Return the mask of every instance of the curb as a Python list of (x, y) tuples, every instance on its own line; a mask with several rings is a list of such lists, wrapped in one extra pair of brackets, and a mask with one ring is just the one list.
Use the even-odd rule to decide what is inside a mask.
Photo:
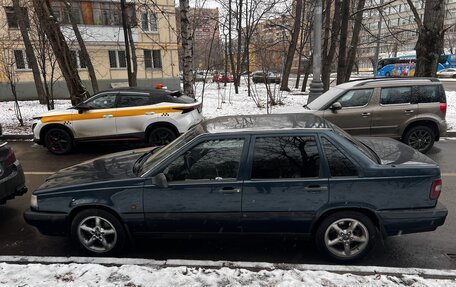
[(108, 266), (136, 265), (162, 268), (169, 267), (180, 267), (182, 266), (198, 268), (210, 268), (215, 269), (224, 267), (245, 269), (253, 271), (268, 270), (289, 270), (312, 271), (323, 271), (340, 274), (344, 274), (349, 273), (362, 276), (387, 275), (400, 277), (404, 275), (414, 275), (429, 279), (445, 279), (456, 280), (456, 270), (442, 270), (418, 268), (404, 268), (372, 266), (355, 266), (333, 265), (296, 264), (276, 263), (251, 262), (229, 261), (214, 261), (192, 260), (180, 260), (176, 259), (162, 260), (127, 258), (115, 258), (83, 257), (51, 257), (29, 256), (0, 256), (0, 262), (11, 264), (42, 264), (46, 265), (55, 264), (96, 264)]
[(31, 140), (33, 139), (33, 135), (14, 135), (2, 134), (4, 135), (0, 135), (0, 139), (5, 140)]

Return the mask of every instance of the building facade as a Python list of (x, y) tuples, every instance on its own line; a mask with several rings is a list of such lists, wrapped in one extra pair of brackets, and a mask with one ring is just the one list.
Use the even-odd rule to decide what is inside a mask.
[[(418, 38), (417, 29), (413, 14), (406, 0), (397, 0), (381, 8), (381, 10), (375, 9), (365, 10), (363, 16), (363, 24), (364, 28), (360, 34), (360, 39), (358, 47), (358, 64), (360, 71), (373, 71), (373, 67), (377, 44), (379, 41), (379, 59), (407, 55), (415, 55), (415, 46)], [(444, 53), (456, 53), (456, 0), (446, 0), (445, 7), (445, 27), (451, 27), (445, 32)], [(424, 12), (424, 1), (418, 0), (412, 0), (422, 20)], [(367, 0), (365, 8), (381, 6), (382, 0)]]
[[(53, 16), (60, 23), (61, 29), (73, 54), (73, 60), (86, 87), (91, 91), (90, 78), (69, 20), (70, 13), (76, 20), (85, 43), (96, 74), (100, 90), (109, 89), (114, 83), (124, 83), (128, 81), (124, 37), (121, 20), (120, 0), (82, 0), (71, 2), (71, 8), (67, 8), (62, 1), (52, 1)], [(139, 0), (135, 1), (127, 1), (128, 12), (134, 24), (132, 29), (133, 39), (136, 49), (138, 69), (137, 77), (138, 86), (153, 87), (160, 82), (172, 89), (180, 88), (175, 8), (173, 0)], [(33, 75), (28, 63), (21, 34), (18, 28), (18, 22), (10, 1), (4, 0), (0, 14), (0, 46), (3, 55), (0, 60), (0, 65), (10, 65), (17, 84), (18, 97), (24, 99), (36, 99), (37, 95), (33, 81)], [(64, 80), (61, 76), (51, 48), (43, 41), (43, 36), (38, 26), (32, 6), (24, 6), (22, 11), (27, 17), (30, 35), (38, 58), (47, 60), (46, 67), (49, 81), (52, 71), (55, 83), (54, 90), (54, 98), (65, 98), (69, 96)], [(11, 93), (7, 76), (3, 72), (0, 76), (0, 100), (9, 100)], [(52, 69), (53, 64), (56, 68)]]

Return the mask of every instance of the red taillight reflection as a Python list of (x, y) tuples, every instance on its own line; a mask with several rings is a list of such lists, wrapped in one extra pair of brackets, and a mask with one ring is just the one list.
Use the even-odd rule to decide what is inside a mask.
[(14, 154), (13, 150), (9, 150), (7, 157), (5, 161), (6, 166), (10, 166), (13, 165), (16, 160), (15, 154)]
[(431, 188), (430, 197), (431, 200), (436, 200), (439, 198), (442, 188), (442, 180), (440, 179), (435, 179), (433, 183)]
[(440, 110), (446, 115), (447, 108), (447, 104), (445, 103), (440, 103)]

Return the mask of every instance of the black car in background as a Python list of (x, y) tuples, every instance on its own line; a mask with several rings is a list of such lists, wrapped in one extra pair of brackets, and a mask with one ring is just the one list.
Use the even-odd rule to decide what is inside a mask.
[(438, 202), (442, 184), (439, 166), (423, 154), (395, 140), (387, 138), (354, 138), (325, 120), (312, 114), (284, 114), (280, 115), (235, 116), (217, 118), (202, 122), (165, 147), (124, 152), (105, 156), (64, 169), (51, 176), (31, 196), (31, 208), (24, 214), (27, 222), (37, 227), (41, 233), (51, 235), (71, 235), (82, 248), (93, 255), (109, 255), (120, 250), (131, 235), (146, 234), (164, 236), (186, 235), (199, 236), (211, 234), (221, 236), (237, 234), (312, 236), (318, 248), (330, 258), (343, 262), (353, 261), (366, 255), (380, 236), (389, 236), (434, 230), (443, 224), (448, 210)]
[(7, 200), (12, 199), (16, 196), (19, 196), (23, 194), (27, 191), (25, 184), (25, 178), (23, 170), (21, 165), (16, 158), (13, 150), (5, 143), (0, 143), (0, 204), (4, 204)]
[(273, 72), (269, 72), (258, 71), (251, 73), (251, 76), (253, 83), (273, 83), (280, 84), (281, 80), (281, 79), (280, 75)]

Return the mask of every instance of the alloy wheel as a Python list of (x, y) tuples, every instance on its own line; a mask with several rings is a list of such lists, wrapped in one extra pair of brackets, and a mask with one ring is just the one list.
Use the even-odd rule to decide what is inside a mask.
[(176, 137), (175, 135), (170, 129), (166, 128), (155, 128), (151, 133), (149, 139), (149, 143), (152, 145), (157, 146), (166, 145), (172, 142)]
[(432, 136), (427, 130), (423, 130), (419, 129), (410, 134), (408, 144), (419, 151), (427, 150), (432, 141), (433, 134)]
[(90, 216), (81, 221), (77, 228), (78, 238), (80, 242), (84, 247), (93, 252), (98, 253), (104, 253), (108, 252), (114, 248), (117, 242), (117, 232), (113, 224), (106, 219), (102, 217), (98, 216)]
[(355, 256), (364, 251), (368, 245), (369, 241), (369, 232), (365, 225), (359, 220), (351, 218), (344, 218), (336, 221), (329, 225), (324, 236), (324, 242), (328, 250), (333, 254), (339, 257), (346, 258), (350, 258)]

